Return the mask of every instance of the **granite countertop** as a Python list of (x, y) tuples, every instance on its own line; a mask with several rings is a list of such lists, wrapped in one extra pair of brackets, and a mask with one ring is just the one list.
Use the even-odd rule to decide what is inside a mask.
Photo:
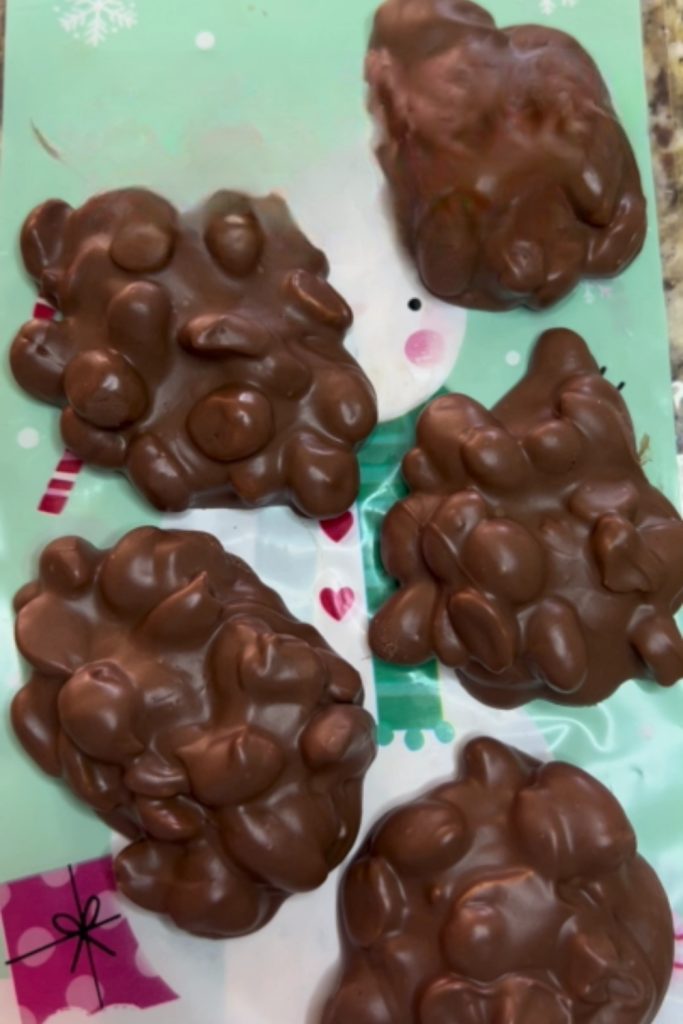
[(664, 278), (668, 310), (674, 395), (677, 417), (677, 432), (679, 456), (683, 453), (683, 8), (679, 0), (641, 0), (643, 11), (652, 149), (658, 197), (658, 209)]
[[(680, 0), (641, 0), (643, 15), (647, 79), (650, 111), (650, 132), (656, 183), (664, 284), (667, 300), (674, 395), (677, 417), (677, 433), (679, 456), (683, 460), (683, 6)], [(2, 63), (4, 43), (4, 23), (6, 0), (0, 0), (0, 126), (2, 94)]]

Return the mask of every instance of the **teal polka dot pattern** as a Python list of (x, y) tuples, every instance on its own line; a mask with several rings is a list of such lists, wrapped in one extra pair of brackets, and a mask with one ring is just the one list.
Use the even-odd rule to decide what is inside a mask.
[(405, 733), (405, 744), (408, 749), (412, 751), (418, 751), (425, 745), (425, 739), (422, 730), (418, 729), (408, 729)]
[(450, 722), (443, 721), (438, 723), (434, 731), (438, 740), (444, 744), (448, 744), (454, 741), (455, 735), (455, 730), (453, 726)]

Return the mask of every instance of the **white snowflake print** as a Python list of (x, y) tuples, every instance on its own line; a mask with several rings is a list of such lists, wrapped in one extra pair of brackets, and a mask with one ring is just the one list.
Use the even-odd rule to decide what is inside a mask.
[(596, 301), (603, 300), (608, 302), (613, 300), (615, 296), (615, 286), (598, 284), (597, 285), (588, 283), (584, 285), (583, 294), (584, 302), (588, 305), (593, 305)]
[(99, 46), (107, 37), (116, 33), (122, 29), (128, 29), (134, 27), (137, 21), (135, 0), (64, 0), (64, 3), (55, 7), (61, 27), (74, 37), (93, 47)]
[(546, 15), (550, 15), (554, 14), (558, 7), (564, 7), (571, 8), (577, 6), (580, 0), (539, 0), (539, 5), (541, 12)]
[(584, 302), (588, 305), (593, 305), (596, 301), (601, 300), (611, 301), (614, 297), (615, 291), (614, 286), (608, 285), (597, 285), (585, 284), (583, 291)]

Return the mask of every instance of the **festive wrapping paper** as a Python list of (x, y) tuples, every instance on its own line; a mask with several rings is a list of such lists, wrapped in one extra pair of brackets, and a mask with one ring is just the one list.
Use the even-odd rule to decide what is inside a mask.
[(177, 998), (173, 990), (160, 979), (139, 947), (116, 895), (112, 859), (107, 857), (7, 883), (0, 888), (0, 904), (8, 957), (22, 1024), (41, 1024), (66, 1007), (91, 1013), (103, 1010), (105, 1006), (120, 1003), (143, 1009), (167, 1003)]
[[(11, 594), (34, 571), (37, 552), (51, 537), (74, 532), (105, 546), (133, 525), (151, 523), (207, 529), (248, 561), (300, 617), (313, 622), (363, 673), (382, 748), (367, 782), (365, 820), (450, 773), (457, 747), (467, 735), (487, 731), (541, 756), (566, 758), (597, 774), (622, 800), (638, 832), (641, 850), (660, 873), (676, 911), (683, 918), (683, 782), (678, 765), (683, 734), (683, 687), (658, 691), (634, 681), (596, 709), (563, 709), (541, 702), (515, 712), (496, 712), (477, 704), (435, 666), (412, 673), (374, 664), (364, 639), (367, 616), (389, 590), (377, 558), (377, 529), (383, 513), (402, 492), (398, 463), (411, 439), (416, 409), (439, 389), (467, 391), (488, 405), (518, 379), (537, 334), (555, 325), (583, 332), (613, 383), (623, 382), (652, 481), (677, 500), (667, 343), (646, 123), (638, 0), (488, 0), (499, 21), (546, 21), (576, 34), (598, 60), (636, 150), (650, 203), (651, 223), (645, 252), (624, 275), (612, 282), (588, 282), (560, 306), (545, 313), (467, 314), (430, 298), (396, 248), (383, 201), (382, 182), (371, 156), (360, 69), (374, 0), (8, 0), (3, 153), (0, 169), (0, 331), (7, 345), (36, 302), (18, 261), (16, 239), (22, 219), (34, 204), (53, 194), (78, 204), (94, 191), (131, 184), (150, 185), (184, 206), (221, 187), (284, 193), (306, 233), (330, 255), (333, 282), (352, 304), (357, 318), (348, 341), (378, 388), (382, 423), (362, 454), (363, 493), (352, 512), (323, 528), (280, 509), (249, 512), (206, 511), (166, 518), (145, 507), (123, 479), (90, 471), (62, 451), (53, 410), (30, 401), (12, 382), (4, 359), (0, 369), (2, 420), (0, 514), (0, 835), (0, 906), (8, 960), (63, 938), (59, 945), (5, 967), (0, 982), (1, 1024), (73, 1024), (94, 1012), (104, 1024), (309, 1024), (313, 1024), (337, 954), (335, 915), (336, 874), (320, 891), (289, 900), (268, 928), (243, 940), (219, 943), (191, 939), (112, 895), (110, 854), (118, 840), (22, 756), (8, 730), (7, 707), (23, 672), (12, 645)], [(677, 971), (659, 1023), (679, 1024), (683, 1016), (683, 923)]]

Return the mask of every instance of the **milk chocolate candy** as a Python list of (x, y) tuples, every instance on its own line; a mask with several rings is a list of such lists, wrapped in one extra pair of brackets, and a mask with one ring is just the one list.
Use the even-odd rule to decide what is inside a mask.
[(647, 678), (667, 687), (683, 676), (683, 641), (673, 617), (683, 599), (683, 523), (671, 503), (648, 482), (641, 466), (631, 420), (621, 393), (602, 376), (584, 341), (571, 331), (546, 331), (537, 344), (526, 376), (490, 412), (465, 395), (451, 394), (432, 401), (417, 423), (417, 446), (404, 458), (403, 471), (412, 493), (393, 507), (383, 523), (381, 547), (385, 568), (401, 585), (371, 622), (371, 647), (379, 657), (398, 664), (418, 665), (434, 657), (455, 668), (468, 690), (485, 703), (508, 708), (540, 696), (562, 704), (587, 705), (600, 702), (631, 677)]
[(360, 824), (362, 780), (375, 752), (373, 721), (363, 709), (359, 674), (330, 649), (316, 630), (293, 619), (280, 599), (241, 560), (229, 554), (208, 534), (140, 528), (124, 536), (111, 550), (101, 551), (75, 536), (54, 541), (41, 553), (39, 577), (16, 595), (18, 646), (34, 673), (12, 701), (12, 722), (23, 747), (46, 773), (60, 778), (109, 825), (132, 840), (115, 860), (116, 877), (123, 892), (142, 907), (171, 917), (180, 928), (212, 938), (249, 933), (265, 924), (289, 895), (316, 888), (349, 852)]
[(544, 25), (519, 25), (499, 30), (489, 12), (467, 0), (388, 0), (377, 11), (366, 64), (370, 108), (379, 127), (378, 157), (388, 182), (402, 236), (414, 258), (425, 286), (439, 297), (462, 306), (495, 311), (525, 305), (535, 309), (547, 307), (569, 293), (583, 276), (606, 278), (622, 271), (641, 250), (646, 232), (645, 201), (632, 148), (614, 110), (605, 82), (591, 57), (572, 36)]
[(672, 974), (673, 926), (667, 898), (652, 868), (637, 854), (635, 833), (616, 799), (590, 775), (564, 762), (544, 764), (494, 740), (480, 737), (466, 745), (459, 775), (419, 799), (395, 809), (376, 824), (342, 880), (339, 907), (343, 962), (337, 988), (323, 1013), (323, 1024), (648, 1024), (654, 1020)]
[(355, 449), (376, 425), (374, 388), (342, 343), (352, 319), (350, 308), (328, 283), (326, 258), (299, 232), (281, 198), (255, 199), (233, 192), (218, 192), (200, 209), (181, 215), (163, 198), (142, 189), (126, 189), (97, 196), (77, 210), (53, 199), (34, 210), (24, 224), (20, 243), (26, 268), (60, 316), (52, 322), (33, 320), (22, 327), (11, 348), (11, 365), (18, 383), (34, 397), (63, 407), (60, 430), (69, 449), (92, 465), (124, 472), (148, 500), (160, 510), (180, 511), (192, 507), (288, 504), (307, 516), (323, 518), (342, 514), (356, 499), (359, 479)]

